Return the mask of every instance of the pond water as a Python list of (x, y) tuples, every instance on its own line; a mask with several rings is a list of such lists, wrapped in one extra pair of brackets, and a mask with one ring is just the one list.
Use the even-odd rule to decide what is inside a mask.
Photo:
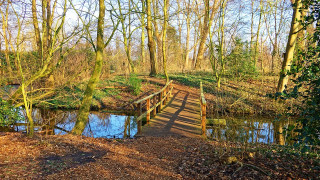
[[(287, 144), (291, 144), (294, 142), (288, 137), (294, 137), (294, 134), (285, 133), (284, 128), (293, 123), (293, 120), (277, 120), (274, 118), (256, 117), (247, 116), (249, 117), (227, 117), (211, 120), (211, 125), (207, 125), (207, 136), (211, 139), (215, 139), (221, 141), (226, 141), (248, 143), (254, 143), (277, 144), (283, 145)], [(83, 133), (84, 136), (97, 138), (101, 137), (106, 138), (133, 138), (138, 132), (138, 124), (133, 116), (122, 114), (116, 114), (101, 112), (96, 112), (92, 111), (89, 116), (89, 120)], [(35, 109), (32, 114), (35, 122), (35, 130), (42, 133), (52, 135), (64, 135), (71, 131), (75, 124), (78, 111), (75, 110), (71, 111), (55, 110)], [(25, 121), (20, 121), (14, 128), (15, 131), (27, 131)], [(23, 110), (20, 115), (25, 117)]]
[(294, 122), (293, 120), (277, 120), (274, 118), (256, 117), (252, 117), (228, 117), (217, 119), (211, 120), (211, 125), (207, 126), (207, 136), (212, 139), (215, 139), (221, 141), (227, 141), (247, 143), (253, 143), (276, 144), (284, 145), (287, 144), (292, 144), (293, 142), (290, 137), (294, 137), (294, 134), (285, 132), (284, 129)]
[[(84, 136), (97, 138), (101, 137), (106, 138), (133, 138), (137, 133), (137, 127), (138, 125), (135, 120), (134, 116), (130, 116), (122, 114), (115, 114), (99, 112), (94, 112), (90, 112), (90, 113), (88, 122), (83, 133)], [(62, 135), (66, 134), (71, 131), (75, 124), (77, 117), (77, 111), (50, 110), (40, 109), (34, 109), (32, 115), (35, 122), (35, 130), (42, 133), (46, 134), (55, 135)], [(18, 131), (27, 131), (24, 120), (20, 122), (13, 128)], [(23, 117), (24, 112), (21, 110), (21, 114)]]

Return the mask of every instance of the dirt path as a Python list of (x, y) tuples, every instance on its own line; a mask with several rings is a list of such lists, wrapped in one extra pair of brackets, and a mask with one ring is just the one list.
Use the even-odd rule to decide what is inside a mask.
[(150, 124), (143, 127), (141, 135), (146, 136), (155, 136), (159, 137), (168, 136), (175, 136), (196, 137), (200, 137), (200, 130), (199, 109), (200, 109), (198, 100), (198, 96), (197, 92), (192, 92), (184, 90), (178, 85), (174, 85), (173, 96), (171, 100), (163, 110), (155, 117), (150, 120)]

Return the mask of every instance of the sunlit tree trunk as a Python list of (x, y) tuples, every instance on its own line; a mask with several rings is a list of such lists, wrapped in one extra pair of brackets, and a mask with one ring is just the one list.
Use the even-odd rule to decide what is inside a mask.
[(147, 28), (148, 40), (148, 44), (150, 56), (150, 66), (151, 64), (150, 76), (153, 76), (157, 74), (157, 60), (155, 58), (155, 43), (153, 37), (152, 26), (151, 7), (151, 0), (146, 0), (147, 2)]
[(27, 116), (28, 122), (28, 126), (27, 131), (28, 135), (32, 137), (34, 134), (34, 123), (32, 115), (32, 97), (28, 97), (27, 91), (26, 90), (28, 86), (28, 85), (25, 84), (25, 75), (22, 68), (20, 56), (21, 49), (21, 41), (22, 43), (21, 34), (21, 23), (20, 18), (14, 9), (13, 10), (16, 16), (18, 24), (18, 29), (17, 33), (16, 42), (15, 41), (16, 47), (15, 58), (17, 62), (18, 68), (21, 78), (21, 85), (20, 85), (23, 98), (23, 102), (25, 111)]
[(104, 53), (104, 41), (103, 37), (104, 27), (105, 7), (104, 0), (99, 0), (99, 15), (98, 19), (97, 36), (97, 46), (96, 51), (95, 66), (92, 74), (90, 78), (86, 89), (84, 95), (78, 114), (76, 123), (72, 131), (72, 133), (77, 135), (81, 135), (84, 130), (87, 123), (91, 104), (92, 100), (93, 93), (100, 76), (102, 68), (103, 59)]
[(210, 5), (209, 0), (205, 0), (205, 10), (203, 26), (201, 30), (200, 40), (199, 44), (197, 57), (196, 60), (195, 69), (198, 70), (201, 68), (201, 64), (204, 58), (205, 46), (207, 38), (212, 22), (212, 20), (216, 12), (218, 4), (218, 0), (214, 0), (214, 3), (211, 9), (211, 15), (210, 12)]
[(250, 28), (251, 34), (250, 45), (250, 49), (251, 53), (253, 49), (253, 44), (254, 34), (253, 30), (254, 20), (254, 1), (256, 0), (251, 0), (251, 24)]
[(220, 6), (221, 10), (220, 12), (219, 29), (219, 50), (219, 55), (218, 59), (221, 67), (220, 71), (220, 73), (216, 67), (215, 70), (216, 68), (215, 74), (217, 82), (217, 88), (220, 88), (221, 86), (221, 77), (225, 70), (225, 61), (224, 63), (225, 55), (225, 51), (224, 53), (225, 47), (224, 48), (225, 38), (224, 26), (225, 22), (225, 12), (226, 4), (228, 0), (222, 0)]
[(155, 54), (156, 54), (155, 58), (157, 62), (158, 66), (158, 71), (161, 71), (162, 67), (163, 69), (162, 62), (162, 44), (161, 39), (162, 39), (161, 35), (161, 31), (159, 29), (158, 24), (160, 24), (159, 21), (159, 0), (152, 0), (153, 10), (153, 16), (152, 20), (154, 28), (153, 35), (156, 40), (156, 47)]
[(166, 45), (166, 35), (168, 20), (167, 7), (169, 3), (169, 0), (164, 0), (164, 4), (163, 8), (164, 18), (163, 30), (162, 37), (162, 48), (163, 56), (162, 54), (163, 59), (163, 63), (165, 78), (166, 76), (166, 81), (169, 82), (169, 77), (167, 71), (167, 62)]
[(261, 26), (262, 14), (264, 13), (263, 10), (264, 12), (263, 6), (263, 2), (264, 1), (260, 0), (260, 9), (259, 20), (258, 27), (256, 35), (256, 40), (254, 50), (254, 66), (255, 68), (257, 64), (258, 54), (258, 49), (259, 39)]
[[(184, 70), (188, 70), (189, 68), (189, 58), (190, 48), (189, 50), (190, 42), (190, 37), (191, 25), (190, 21), (191, 19), (190, 17), (191, 9), (190, 5), (191, 6), (190, 0), (186, 0), (188, 1), (186, 7), (186, 11), (185, 16), (187, 32), (186, 35), (186, 41), (184, 58), (185, 58)], [(193, 0), (192, 2), (194, 2)]]
[(128, 27), (129, 38), (127, 37), (126, 24), (124, 15), (122, 14), (122, 10), (120, 2), (120, 0), (118, 0), (118, 4), (120, 16), (119, 16), (121, 24), (122, 24), (122, 33), (124, 41), (124, 44), (125, 50), (129, 65), (129, 72), (135, 72), (135, 68), (132, 60), (131, 53), (131, 45), (130, 41), (131, 37), (131, 21), (130, 15), (131, 11), (130, 2), (131, 2), (130, 0), (128, 4), (129, 6), (128, 19), (129, 25), (128, 23), (129, 29)]
[[(180, 16), (179, 14), (177, 18), (178, 24), (178, 33), (179, 31), (178, 38), (179, 36), (178, 42), (178, 46), (179, 54), (181, 58), (180, 60), (179, 58), (179, 61), (184, 62), (185, 58), (184, 55), (185, 55), (184, 53), (182, 41), (182, 29), (183, 23), (181, 19), (180, 20)], [(181, 5), (181, 0), (179, 0), (175, 1), (177, 2), (178, 9), (177, 10), (180, 15), (181, 10), (182, 12)], [(184, 65), (181, 67), (182, 69), (183, 72), (185, 66)]]
[(32, 0), (32, 18), (33, 22), (34, 30), (36, 41), (36, 43), (37, 45), (39, 58), (43, 57), (42, 56), (42, 43), (40, 35), (39, 25), (38, 24), (37, 9), (36, 0)]
[(296, 44), (299, 27), (299, 21), (301, 17), (301, 14), (299, 10), (301, 9), (302, 5), (301, 0), (296, 0), (293, 14), (292, 19), (290, 31), (286, 49), (286, 51), (280, 74), (279, 82), (278, 83), (277, 92), (283, 92), (288, 82), (288, 71), (290, 70)]
[(143, 13), (141, 15), (141, 28), (142, 26), (141, 31), (141, 61), (144, 67), (145, 63), (145, 48), (144, 50), (145, 46), (145, 13), (144, 15), (146, 8), (145, 0), (141, 0), (142, 6), (142, 11)]

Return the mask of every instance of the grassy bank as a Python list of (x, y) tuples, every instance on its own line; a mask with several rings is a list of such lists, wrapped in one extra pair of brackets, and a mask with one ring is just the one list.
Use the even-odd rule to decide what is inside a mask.
[[(156, 85), (144, 82), (136, 76), (127, 77), (123, 76), (115, 76), (109, 79), (100, 80), (93, 95), (93, 97), (91, 109), (94, 110), (104, 109), (106, 108), (110, 110), (133, 110), (132, 103), (133, 102), (141, 97), (151, 93), (157, 90), (161, 87)], [(83, 95), (86, 88), (87, 82), (82, 82), (80, 83), (75, 83), (56, 90), (54, 95), (46, 99), (35, 104), (35, 106), (42, 108), (59, 109), (79, 109)]]
[(278, 77), (276, 76), (261, 76), (243, 79), (232, 77), (231, 76), (222, 78), (220, 90), (217, 87), (215, 77), (212, 73), (206, 72), (197, 72), (199, 73), (171, 74), (169, 78), (180, 84), (196, 88), (199, 88), (200, 81), (202, 81), (207, 102), (208, 116), (231, 115), (246, 115), (248, 114), (253, 115), (274, 116), (286, 112), (290, 106), (292, 111), (295, 111), (294, 105), (297, 101), (292, 100), (280, 101), (270, 98), (270, 94), (274, 94), (276, 88)]

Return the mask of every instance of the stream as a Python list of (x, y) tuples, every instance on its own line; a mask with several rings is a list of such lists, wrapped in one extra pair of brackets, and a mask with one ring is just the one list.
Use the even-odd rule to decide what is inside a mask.
[[(123, 114), (117, 114), (101, 112), (91, 111), (89, 115), (89, 120), (87, 124), (83, 133), (84, 136), (98, 138), (132, 138), (136, 135), (137, 131), (137, 124), (135, 120), (134, 116), (127, 115)], [(44, 134), (53, 135), (62, 135), (66, 134), (71, 131), (75, 124), (77, 117), (77, 110), (66, 111), (64, 110), (56, 110), (38, 109), (34, 109), (32, 115), (34, 120), (35, 126), (35, 130)], [(27, 130), (24, 121), (19, 121), (14, 128), (15, 131), (26, 132)], [(19, 113), (24, 117), (24, 112), (22, 111)]]
[(294, 124), (294, 120), (278, 120), (274, 118), (270, 118), (253, 116), (244, 116), (242, 117), (228, 117), (217, 119), (211, 120), (211, 125), (207, 125), (207, 136), (211, 139), (222, 141), (226, 141), (246, 143), (258, 143), (269, 144), (292, 145), (294, 141), (288, 137), (293, 137), (296, 135), (292, 132), (286, 133), (284, 129), (290, 125)]
[[(245, 116), (241, 117), (228, 117), (217, 119), (213, 119), (209, 125), (207, 125), (207, 138), (222, 141), (249, 143), (278, 144), (282, 145), (287, 144), (292, 144), (292, 143), (283, 129), (294, 121), (280, 121), (273, 118), (269, 118), (253, 116)], [(138, 131), (138, 123), (135, 121), (135, 117), (131, 115), (101, 112), (91, 111), (89, 116), (89, 120), (83, 133), (84, 136), (98, 138), (134, 138)], [(49, 135), (64, 135), (71, 131), (75, 124), (78, 110), (68, 110), (70, 111), (60, 110), (34, 109), (32, 114), (35, 125), (35, 131)], [(20, 120), (16, 125), (11, 127), (15, 131), (26, 132), (26, 122)], [(23, 109), (20, 112), (21, 116), (25, 117)]]

